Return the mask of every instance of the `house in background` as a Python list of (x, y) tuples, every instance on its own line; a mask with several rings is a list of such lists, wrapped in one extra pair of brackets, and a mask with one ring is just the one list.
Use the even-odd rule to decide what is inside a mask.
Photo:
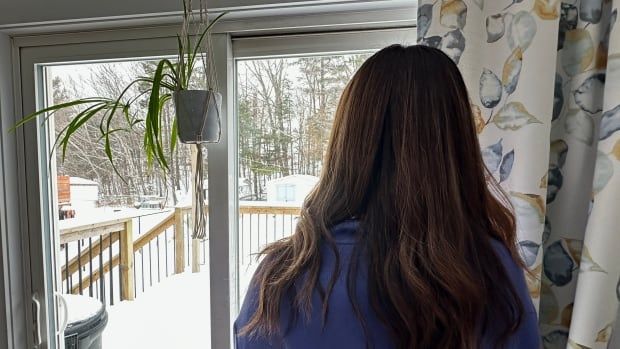
[(319, 178), (314, 176), (297, 174), (279, 178), (268, 182), (266, 188), (268, 202), (302, 203), (306, 197), (318, 182)]
[(79, 177), (70, 177), (70, 183), (71, 201), (73, 206), (78, 210), (83, 209), (91, 209), (97, 207), (97, 204), (99, 196), (99, 184), (94, 181)]
[(94, 181), (79, 177), (59, 176), (57, 178), (58, 201), (59, 219), (75, 218), (80, 212), (84, 212), (96, 208), (99, 196), (99, 184)]

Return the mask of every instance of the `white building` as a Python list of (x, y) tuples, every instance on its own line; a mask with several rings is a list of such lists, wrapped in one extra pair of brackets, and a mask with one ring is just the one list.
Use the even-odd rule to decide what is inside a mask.
[(284, 177), (269, 181), (266, 186), (267, 198), (267, 202), (302, 203), (306, 197), (318, 182), (319, 178), (314, 176), (297, 174)]
[(99, 184), (94, 181), (79, 177), (70, 177), (70, 198), (71, 206), (78, 212), (82, 210), (88, 210), (96, 207), (99, 196)]

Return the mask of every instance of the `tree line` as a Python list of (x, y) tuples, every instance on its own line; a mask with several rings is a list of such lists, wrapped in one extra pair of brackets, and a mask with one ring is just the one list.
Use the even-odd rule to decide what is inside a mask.
[[(237, 86), (239, 134), (239, 176), (247, 190), (239, 194), (243, 200), (265, 200), (267, 182), (273, 179), (294, 174), (319, 175), (335, 110), (342, 91), (349, 79), (368, 55), (362, 54), (356, 55), (251, 60), (238, 62)], [(142, 152), (144, 127), (139, 123), (132, 132), (117, 132), (113, 134), (112, 151), (118, 175), (109, 163), (103, 150), (103, 143), (99, 138), (99, 121), (93, 119), (73, 135), (66, 151), (66, 159), (62, 161), (62, 151), (56, 151), (57, 174), (87, 178), (99, 183), (101, 205), (127, 205), (144, 196), (158, 196), (167, 199), (169, 205), (177, 204), (181, 198), (179, 194), (188, 192), (191, 181), (190, 147), (180, 145), (170, 152), (170, 135), (174, 113), (174, 107), (170, 106), (164, 112), (163, 141), (171, 170), (165, 176), (154, 163), (151, 168)], [(112, 98), (118, 95), (131, 79), (152, 73), (156, 63), (151, 60), (126, 63), (104, 63), (91, 66), (86, 74), (80, 74), (77, 82), (73, 75), (52, 77), (50, 102), (55, 104), (93, 95)], [(54, 114), (54, 126), (57, 132), (67, 126), (77, 110), (64, 110)], [(147, 100), (142, 100), (136, 114), (145, 113)], [(115, 121), (118, 128), (127, 127), (121, 117)], [(134, 93), (138, 94), (144, 86), (136, 85)]]

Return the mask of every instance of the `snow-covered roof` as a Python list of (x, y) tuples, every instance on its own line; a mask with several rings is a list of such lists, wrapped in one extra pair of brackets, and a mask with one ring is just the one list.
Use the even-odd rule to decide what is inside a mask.
[(98, 186), (99, 184), (97, 182), (83, 178), (79, 177), (70, 177), (70, 185), (89, 185)]
[(314, 183), (318, 182), (319, 178), (315, 176), (298, 174), (294, 174), (296, 175), (291, 175), (275, 179), (268, 182), (269, 183), (275, 183), (290, 182), (305, 181)]

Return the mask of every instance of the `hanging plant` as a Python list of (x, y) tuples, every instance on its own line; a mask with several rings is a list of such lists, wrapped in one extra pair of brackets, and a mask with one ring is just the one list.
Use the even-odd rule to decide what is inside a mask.
[[(221, 105), (221, 96), (217, 90), (217, 79), (213, 63), (213, 54), (210, 31), (225, 13), (220, 14), (213, 21), (208, 21), (206, 9), (202, 5), (198, 15), (191, 9), (189, 0), (184, 0), (183, 28), (177, 37), (178, 47), (178, 54), (176, 62), (169, 59), (160, 59), (152, 76), (140, 77), (130, 82), (116, 98), (94, 97), (78, 99), (44, 108), (26, 116), (14, 126), (12, 131), (42, 116), (46, 122), (55, 112), (78, 106), (83, 107), (66, 127), (58, 133), (55, 145), (62, 151), (61, 158), (65, 159), (66, 151), (72, 136), (90, 120), (100, 116), (100, 134), (108, 160), (114, 165), (109, 136), (120, 131), (132, 131), (136, 125), (143, 124), (145, 128), (143, 148), (150, 165), (156, 161), (165, 172), (169, 169), (162, 142), (161, 127), (164, 107), (174, 99), (176, 106), (176, 117), (173, 123), (171, 139), (173, 150), (179, 138), (183, 142), (192, 143), (219, 142), (219, 117)], [(204, 65), (207, 83), (207, 90), (190, 90), (196, 67), (201, 61)], [(147, 112), (145, 118), (139, 118), (132, 107), (144, 96), (148, 96)], [(117, 118), (124, 118), (128, 127), (123, 129), (111, 129), (112, 121)], [(135, 84), (146, 86), (138, 95), (132, 96), (127, 95)], [(201, 18), (198, 23), (193, 23), (197, 15)], [(192, 125), (200, 126), (190, 131)], [(201, 121), (195, 120), (200, 116)], [(196, 129), (202, 131), (197, 134)]]
[[(221, 14), (209, 22), (206, 3), (201, 0), (198, 12), (193, 10), (191, 0), (183, 0), (183, 21), (181, 30), (177, 37), (178, 54), (175, 61), (165, 58), (158, 61), (156, 68), (152, 75), (140, 77), (130, 82), (116, 98), (96, 97), (84, 98), (48, 107), (27, 115), (13, 127), (12, 131), (43, 116), (43, 123), (58, 111), (75, 107), (81, 107), (81, 111), (77, 113), (68, 125), (58, 133), (53, 147), (61, 150), (61, 160), (65, 160), (67, 148), (74, 134), (95, 117), (99, 117), (99, 136), (103, 143), (103, 150), (116, 173), (120, 175), (114, 163), (110, 136), (119, 131), (133, 132), (138, 124), (144, 125), (143, 148), (149, 167), (156, 163), (165, 174), (170, 170), (163, 144), (162, 125), (164, 110), (168, 103), (173, 102), (176, 112), (170, 137), (171, 152), (175, 151), (178, 142), (192, 144), (196, 149), (196, 167), (194, 175), (194, 238), (204, 238), (206, 234), (206, 214), (203, 209), (205, 198), (203, 187), (202, 143), (218, 143), (221, 131), (220, 119), (222, 96), (218, 91), (217, 78), (211, 41), (211, 29), (226, 13)], [(195, 73), (198, 64), (203, 64), (206, 90), (191, 89), (197, 83)], [(138, 117), (133, 107), (146, 96), (148, 101), (145, 117)], [(113, 120), (121, 118), (126, 122), (126, 127), (120, 128), (112, 127)], [(133, 86), (141, 83), (141, 93), (129, 96)]]

